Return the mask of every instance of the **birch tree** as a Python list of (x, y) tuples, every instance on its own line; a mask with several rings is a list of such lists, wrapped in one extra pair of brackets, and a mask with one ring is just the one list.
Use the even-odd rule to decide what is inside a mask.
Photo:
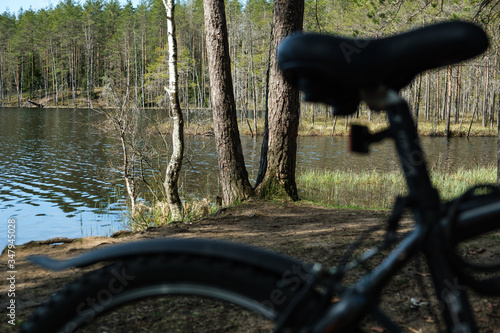
[(181, 200), (178, 193), (178, 180), (181, 169), (184, 150), (184, 124), (182, 112), (179, 101), (178, 92), (177, 47), (176, 40), (174, 14), (174, 0), (162, 0), (166, 10), (167, 22), (167, 36), (169, 51), (169, 58), (168, 62), (169, 72), (169, 87), (164, 87), (169, 97), (171, 114), (174, 125), (172, 136), (172, 154), (169, 163), (167, 167), (164, 185), (167, 199), (170, 209), (172, 221), (183, 221), (183, 208)]

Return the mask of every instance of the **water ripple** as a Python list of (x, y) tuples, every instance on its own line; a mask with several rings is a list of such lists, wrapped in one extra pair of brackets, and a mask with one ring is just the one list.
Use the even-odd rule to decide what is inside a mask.
[[(106, 234), (105, 228), (110, 233), (112, 228), (123, 229), (120, 207), (115, 205), (103, 210), (113, 198), (112, 190), (117, 174), (108, 168), (116, 156), (105, 154), (99, 135), (88, 130), (88, 116), (90, 111), (38, 109), (0, 109), (3, 122), (0, 125), (0, 142), (3, 148), (0, 154), (0, 208), (1, 216), (17, 218), (19, 226), (19, 243), (34, 239), (44, 239), (57, 236), (78, 237), (93, 234)], [(107, 179), (99, 179), (97, 175), (108, 175)]]

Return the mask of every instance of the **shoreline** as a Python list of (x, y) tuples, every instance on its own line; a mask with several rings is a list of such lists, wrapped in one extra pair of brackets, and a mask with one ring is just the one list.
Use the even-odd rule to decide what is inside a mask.
[[(319, 136), (328, 137), (342, 137), (349, 136), (350, 125), (354, 124), (367, 126), (372, 133), (384, 129), (388, 124), (380, 120), (384, 116), (377, 116), (373, 118), (380, 118), (369, 121), (366, 115), (356, 118), (341, 116), (336, 122), (334, 116), (325, 117), (324, 115), (316, 115), (314, 121), (306, 115), (301, 115), (299, 127), (298, 136), (305, 136), (310, 137)], [(449, 138), (470, 137), (498, 137), (497, 119), (483, 127), (481, 123), (481, 119), (477, 119), (472, 122), (472, 126), (470, 125), (471, 117), (467, 116), (459, 123), (451, 123)], [(441, 120), (437, 122), (428, 121), (420, 117), (417, 126), (419, 136), (426, 137), (445, 137), (445, 120)], [(194, 135), (213, 136), (213, 127), (210, 120), (201, 123), (193, 122), (186, 123), (184, 130), (184, 135)], [(249, 129), (250, 124), (243, 124), (241, 118), (238, 118), (238, 122), (240, 135), (263, 137), (262, 129), (264, 128), (264, 119), (259, 118), (257, 122), (257, 133), (254, 133), (254, 129)], [(87, 107), (49, 106), (41, 109), (58, 109), (69, 110), (80, 109), (93, 110)], [(171, 134), (172, 124), (169, 122), (165, 122), (159, 125), (162, 134)], [(39, 110), (42, 108), (32, 107), (4, 106), (1, 109), (22, 108)], [(159, 110), (162, 108), (139, 108), (142, 110)], [(100, 107), (104, 109), (115, 109), (112, 107)], [(188, 108), (192, 112), (196, 112), (194, 108)], [(469, 135), (469, 126), (471, 126)]]

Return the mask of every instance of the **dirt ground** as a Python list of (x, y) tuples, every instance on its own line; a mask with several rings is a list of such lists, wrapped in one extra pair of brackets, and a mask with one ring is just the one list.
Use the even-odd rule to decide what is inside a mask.
[[(0, 325), (0, 332), (14, 332), (43, 301), (69, 281), (96, 267), (54, 273), (37, 267), (24, 260), (28, 255), (41, 254), (60, 259), (74, 256), (99, 247), (120, 243), (159, 237), (204, 238), (224, 239), (266, 248), (312, 263), (319, 262), (325, 267), (335, 266), (343, 255), (350, 244), (366, 230), (376, 225), (382, 225), (390, 212), (384, 211), (352, 210), (327, 208), (305, 203), (265, 202), (251, 201), (188, 225), (177, 225), (155, 228), (139, 233), (108, 237), (92, 237), (70, 240), (55, 239), (43, 242), (32, 242), (16, 248), (16, 327), (9, 325), (5, 314), (7, 302), (8, 283), (0, 283), (2, 318)], [(179, 297), (150, 299), (130, 305), (112, 313), (85, 328), (83, 332), (263, 332), (272, 330), (272, 325), (249, 313), (245, 313), (231, 305), (205, 299)], [(437, 332), (436, 321), (443, 322), (435, 317), (439, 302), (434, 296), (429, 275), (423, 260), (413, 260), (394, 277), (384, 291), (381, 307), (407, 332)], [(481, 332), (500, 333), (500, 298), (471, 295), (471, 303)], [(466, 250), (469, 256), (498, 256), (499, 238), (491, 236), (468, 246)], [(381, 238), (383, 232), (377, 232), (369, 236), (356, 255), (377, 244)], [(385, 332), (377, 323), (366, 321), (363, 325), (366, 332)], [(360, 272), (355, 271), (346, 278), (345, 284), (352, 285), (359, 278)], [(412, 229), (412, 220), (406, 217), (401, 224), (401, 232)], [(0, 270), (7, 272), (7, 255), (5, 250), (1, 257)], [(411, 297), (420, 301), (420, 306), (411, 306)], [(374, 264), (383, 256), (378, 255)], [(424, 293), (420, 285), (425, 287)]]

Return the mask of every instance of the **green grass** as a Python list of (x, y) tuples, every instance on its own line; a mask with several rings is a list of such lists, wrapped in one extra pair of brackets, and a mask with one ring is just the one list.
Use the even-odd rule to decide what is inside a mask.
[[(149, 227), (156, 227), (168, 224), (172, 222), (169, 205), (164, 201), (156, 201), (147, 206), (141, 203), (137, 204), (135, 214), (127, 219), (128, 228), (133, 231), (139, 231), (147, 229)], [(216, 212), (219, 207), (214, 203), (207, 199), (196, 199), (188, 198), (183, 200), (184, 216), (184, 222), (190, 222), (200, 219)]]
[[(323, 205), (375, 209), (387, 209), (391, 207), (395, 197), (406, 193), (406, 185), (400, 171), (384, 172), (375, 170), (362, 172), (344, 171), (307, 171), (297, 176), (297, 185), (301, 192), (301, 197)], [(439, 191), (442, 198), (448, 200), (464, 193), (467, 189), (476, 184), (492, 183), (496, 182), (496, 167), (477, 167), (470, 169), (460, 169), (449, 172), (434, 170), (431, 174), (433, 184)]]
[(443, 172), (434, 172), (431, 179), (440, 192), (441, 196), (445, 199), (451, 199), (465, 192), (469, 188), (476, 184), (495, 183), (496, 181), (496, 167), (478, 167), (470, 169), (463, 169), (461, 168), (452, 172), (447, 173)]

